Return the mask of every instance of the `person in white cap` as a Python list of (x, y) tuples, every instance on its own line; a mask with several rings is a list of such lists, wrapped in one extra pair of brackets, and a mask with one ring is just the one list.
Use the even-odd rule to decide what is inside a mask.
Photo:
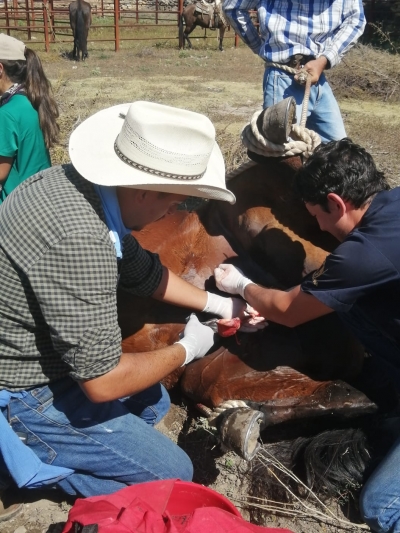
[(24, 180), (39, 171), (51, 167), (49, 148), (58, 142), (59, 127), (56, 121), (59, 115), (57, 105), (53, 97), (50, 83), (45, 74), (39, 57), (33, 50), (26, 48), (24, 43), (8, 35), (0, 34), (0, 204)]
[[(188, 195), (235, 203), (235, 196), (226, 188), (224, 160), (215, 139), (215, 130), (209, 119), (198, 113), (143, 101), (115, 106), (96, 113), (79, 125), (70, 137), (69, 150), (72, 164), (49, 168), (33, 176), (18, 187), (0, 208), (0, 282), (2, 289), (0, 297), (0, 392), (8, 395), (2, 409), (14, 431), (25, 437), (26, 444), (44, 464), (65, 468), (55, 484), (69, 494), (87, 496), (112, 492), (133, 483), (168, 478), (192, 479), (192, 464), (186, 453), (152, 427), (169, 409), (169, 396), (159, 381), (177, 368), (205, 355), (213, 344), (213, 331), (200, 323), (194, 313), (186, 326), (183, 338), (171, 346), (146, 353), (121, 353), (121, 333), (117, 320), (116, 286), (133, 293), (225, 317), (243, 316), (245, 305), (242, 300), (208, 293), (185, 282), (162, 265), (157, 255), (142, 249), (131, 232), (174, 211)], [(7, 480), (7, 473), (0, 463), (0, 480)]]

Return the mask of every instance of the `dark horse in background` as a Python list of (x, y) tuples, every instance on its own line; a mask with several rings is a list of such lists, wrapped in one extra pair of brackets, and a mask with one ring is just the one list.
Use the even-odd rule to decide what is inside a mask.
[[(219, 29), (219, 50), (223, 52), (223, 40), (226, 27), (221, 17), (213, 15), (214, 20), (210, 20), (213, 18), (207, 13), (207, 9), (202, 3), (189, 4), (184, 8), (180, 19), (179, 32), (179, 42), (185, 49), (185, 42), (186, 40), (190, 49), (192, 46), (189, 36), (196, 27), (197, 26), (204, 28), (215, 29)], [(183, 29), (184, 23), (185, 25), (185, 29)]]
[(91, 6), (89, 3), (84, 0), (75, 0), (69, 4), (69, 11), (70, 23), (74, 39), (73, 58), (79, 61), (81, 56), (82, 62), (88, 57), (87, 44), (89, 29), (92, 21)]

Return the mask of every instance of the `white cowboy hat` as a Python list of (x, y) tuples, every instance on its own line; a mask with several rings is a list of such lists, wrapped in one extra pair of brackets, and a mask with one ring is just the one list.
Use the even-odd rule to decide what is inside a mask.
[(236, 200), (234, 194), (226, 189), (224, 159), (215, 140), (215, 128), (206, 116), (190, 111), (145, 101), (138, 101), (131, 104), (122, 104), (105, 109), (88, 118), (73, 131), (69, 143), (69, 152), (72, 164), (81, 175), (89, 181), (100, 185), (130, 187), (227, 201), (233, 204)]

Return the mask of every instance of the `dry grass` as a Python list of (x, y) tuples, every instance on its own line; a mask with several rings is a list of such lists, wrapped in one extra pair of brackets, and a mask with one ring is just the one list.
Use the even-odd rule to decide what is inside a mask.
[[(55, 164), (68, 162), (67, 144), (69, 136), (74, 127), (94, 112), (107, 106), (136, 99), (142, 99), (189, 108), (208, 115), (216, 127), (218, 141), (224, 154), (228, 173), (248, 159), (239, 137), (241, 129), (250, 120), (252, 113), (261, 106), (261, 86), (263, 71), (261, 60), (244, 47), (237, 49), (229, 48), (224, 55), (214, 50), (215, 44), (209, 40), (194, 51), (179, 51), (171, 47), (162, 48), (149, 42), (138, 43), (129, 51), (118, 53), (90, 50), (90, 59), (84, 63), (76, 64), (66, 59), (62, 49), (52, 49), (51, 53), (42, 55), (43, 62), (52, 80), (55, 94), (60, 106), (61, 143), (52, 152), (52, 159)], [(400, 100), (400, 56), (378, 51), (369, 46), (360, 45), (352, 50), (338, 66), (327, 74), (338, 99), (349, 136), (372, 153), (380, 169), (384, 171), (394, 185), (400, 182), (400, 157), (396, 132), (400, 124), (399, 104)]]
[(335, 507), (326, 503), (312, 490), (307, 486), (271, 452), (264, 445), (256, 457), (257, 467), (253, 472), (253, 478), (257, 476), (263, 477), (265, 487), (267, 477), (284, 492), (284, 497), (276, 501), (267, 497), (261, 497), (248, 495), (245, 500), (236, 499), (249, 508), (261, 511), (261, 516), (269, 513), (286, 516), (295, 519), (304, 519), (311, 520), (320, 524), (325, 524), (333, 526), (338, 529), (353, 530), (361, 531), (365, 530), (369, 531), (369, 527), (364, 524), (355, 524), (339, 514)]
[(393, 54), (375, 49), (367, 45), (359, 45), (354, 48), (349, 55), (345, 56), (342, 62), (338, 65), (328, 74), (329, 80), (334, 90), (335, 94), (339, 100), (344, 99), (355, 98), (363, 100), (368, 100), (375, 99), (384, 102), (400, 102), (400, 54)]

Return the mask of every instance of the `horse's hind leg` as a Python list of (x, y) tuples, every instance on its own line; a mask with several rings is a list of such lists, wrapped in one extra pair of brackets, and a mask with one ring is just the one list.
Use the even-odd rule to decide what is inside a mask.
[(88, 58), (87, 42), (88, 34), (86, 34), (85, 39), (84, 49), (82, 51), (82, 59), (83, 61)]
[(189, 49), (192, 49), (192, 45), (191, 41), (189, 37), (189, 33), (191, 32), (187, 32), (185, 31), (184, 33), (183, 48), (185, 48), (185, 41), (186, 39)]
[(73, 57), (74, 60), (79, 60), (79, 49), (76, 41), (74, 37)]
[(220, 51), (224, 51), (223, 46), (223, 42), (225, 30), (225, 27), (220, 27), (219, 30), (219, 49)]

